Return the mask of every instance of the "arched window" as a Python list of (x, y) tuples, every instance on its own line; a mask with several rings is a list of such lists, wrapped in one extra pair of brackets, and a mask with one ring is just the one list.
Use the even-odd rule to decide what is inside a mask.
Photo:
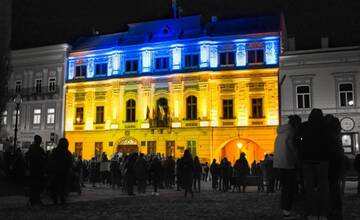
[(197, 118), (197, 98), (194, 96), (190, 96), (188, 98), (187, 96), (186, 102), (186, 106), (187, 110), (186, 113), (187, 111), (186, 118), (188, 120), (196, 120)]
[(126, 103), (126, 121), (129, 122), (134, 122), (135, 120), (135, 114), (136, 104), (135, 100), (131, 99), (129, 99)]

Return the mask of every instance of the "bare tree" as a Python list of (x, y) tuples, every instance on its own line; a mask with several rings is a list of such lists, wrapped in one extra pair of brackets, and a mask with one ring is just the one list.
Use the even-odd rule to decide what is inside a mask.
[(1, 29), (0, 38), (0, 113), (5, 109), (6, 103), (8, 100), (8, 93), (6, 85), (10, 74), (10, 57), (11, 45), (10, 47), (11, 39), (11, 24), (12, 16), (11, 18), (12, 4), (12, 0), (0, 0), (0, 31)]

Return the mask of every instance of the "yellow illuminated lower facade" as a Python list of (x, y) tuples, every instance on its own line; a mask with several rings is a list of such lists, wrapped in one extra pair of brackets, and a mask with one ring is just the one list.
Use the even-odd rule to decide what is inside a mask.
[(110, 156), (119, 152), (126, 153), (134, 151), (142, 152), (146, 154), (155, 153), (167, 156), (181, 157), (184, 150), (188, 148), (204, 162), (209, 162), (213, 159), (219, 160), (226, 156), (233, 163), (239, 156), (240, 152), (245, 152), (249, 161), (262, 160), (265, 154), (273, 151), (276, 128), (279, 122), (278, 103), (278, 68), (265, 68), (264, 69), (217, 71), (173, 74), (162, 76), (150, 76), (110, 79), (87, 82), (74, 82), (66, 84), (65, 135), (69, 141), (71, 151), (82, 155), (84, 159), (90, 159), (105, 151)]

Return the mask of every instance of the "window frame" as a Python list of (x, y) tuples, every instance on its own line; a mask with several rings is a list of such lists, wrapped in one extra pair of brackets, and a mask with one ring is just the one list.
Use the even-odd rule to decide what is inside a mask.
[[(252, 97), (250, 101), (251, 107), (251, 119), (263, 119), (265, 118), (264, 111), (264, 98), (262, 97), (253, 97), (253, 99)], [(259, 115), (255, 115), (254, 112), (254, 107), (261, 107), (260, 111), (257, 111), (255, 112), (259, 112), (255, 114), (261, 114)], [(258, 105), (254, 106), (254, 102), (253, 101), (256, 100), (261, 100), (261, 105)], [(259, 110), (258, 108), (257, 110)]]
[(188, 95), (186, 99), (186, 120), (197, 120), (197, 97), (193, 95)]
[[(87, 65), (85, 64), (79, 64), (75, 66), (75, 74), (74, 78), (85, 78), (87, 74)], [(79, 70), (80, 75), (78, 75), (78, 67), (80, 71)]]
[(5, 110), (1, 113), (1, 118), (0, 125), (5, 126), (7, 125), (7, 122), (8, 118), (7, 120), (8, 115), (8, 111), (6, 110)]
[[(106, 76), (108, 73), (108, 63), (106, 62), (97, 62), (99, 63), (95, 63), (95, 71), (94, 75), (97, 76)], [(100, 73), (98, 73), (98, 66), (100, 66)]]
[[(37, 78), (36, 80), (35, 78), (35, 92), (36, 94), (40, 94), (42, 91), (42, 79), (41, 78)], [(39, 84), (37, 83), (40, 82)]]
[(15, 83), (15, 93), (17, 94), (21, 92), (22, 86), (22, 80), (16, 80)]
[[(46, 121), (48, 125), (51, 125), (55, 124), (55, 108), (51, 107), (49, 108), (47, 108), (47, 119)], [(53, 109), (53, 112), (48, 111), (50, 110)]]
[[(223, 109), (222, 114), (223, 112), (222, 116), (222, 119), (235, 119), (234, 116), (234, 99), (222, 99), (222, 111)], [(228, 103), (224, 103), (227, 102), (228, 102), (231, 101), (231, 105)]]
[(41, 108), (34, 108), (33, 111), (33, 125), (40, 125), (41, 123), (41, 113), (42, 115), (41, 110)]
[[(351, 108), (355, 106), (355, 94), (354, 83), (352, 82), (338, 82), (337, 88), (338, 90), (338, 95), (339, 107), (342, 108)], [(352, 91), (341, 91), (340, 89), (341, 85), (345, 85), (346, 84), (350, 84), (352, 89), (350, 90)], [(351, 94), (353, 103), (353, 105), (349, 105), (348, 94)], [(346, 106), (342, 105), (341, 95), (344, 94), (345, 94), (345, 105)]]
[[(255, 48), (251, 49), (248, 49), (246, 52), (247, 65), (261, 65), (265, 63), (265, 49), (263, 48)], [(249, 57), (250, 59), (249, 53), (251, 52), (255, 52), (254, 57), (255, 62), (249, 62)], [(259, 60), (258, 56), (257, 51), (262, 51), (262, 60), (260, 63)]]
[[(75, 110), (75, 124), (84, 124), (84, 107), (76, 107)], [(81, 109), (83, 111), (77, 111)], [(76, 119), (79, 118), (79, 121)], [(77, 114), (80, 113), (82, 114)], [(82, 117), (77, 117), (80, 116)]]
[[(154, 62), (154, 70), (157, 71), (168, 71), (170, 68), (170, 57), (168, 56), (157, 56), (159, 57), (155, 57)], [(157, 68), (157, 62), (158, 60), (162, 61), (160, 62), (160, 67), (162, 68)], [(167, 67), (164, 67), (164, 63), (166, 63), (166, 62), (162, 62), (167, 59)]]
[(48, 80), (48, 91), (51, 92), (55, 92), (56, 90), (56, 77), (49, 77)]
[(133, 99), (128, 99), (126, 102), (126, 122), (135, 122), (136, 120), (136, 101)]
[[(296, 108), (299, 109), (306, 109), (304, 110), (312, 108), (312, 101), (311, 96), (312, 98), (311, 85), (309, 84), (299, 84), (295, 85), (295, 92)], [(307, 93), (298, 93), (298, 87), (307, 87), (309, 88), (309, 92)], [(303, 106), (305, 107), (299, 107), (299, 101), (298, 96), (300, 95), (302, 96)], [(308, 95), (309, 99), (309, 107), (306, 107), (305, 105), (306, 101), (305, 103), (305, 96)]]
[[(123, 62), (125, 63), (124, 68), (124, 73), (127, 74), (138, 73), (139, 71), (139, 59), (135, 59), (135, 58), (133, 59), (127, 59)], [(127, 62), (130, 62), (131, 69), (129, 72), (127, 69)], [(134, 65), (135, 61), (137, 64), (137, 69), (135, 70), (133, 70)]]
[(95, 119), (96, 119), (95, 123), (98, 124), (104, 124), (105, 122), (104, 118), (105, 112), (104, 106), (96, 106), (96, 115)]
[[(218, 56), (219, 61), (217, 62), (219, 62), (219, 66), (222, 67), (234, 67), (236, 64), (236, 52), (234, 51), (221, 51)], [(224, 64), (221, 63), (222, 59), (222, 54), (225, 54), (225, 57), (226, 63)], [(233, 54), (233, 63), (229, 63), (230, 59), (230, 54)]]
[[(184, 69), (194, 69), (199, 68), (200, 64), (200, 54), (196, 53), (191, 53), (187, 54), (184, 54), (184, 58), (182, 59), (184, 59), (183, 66)], [(187, 65), (187, 57), (190, 57), (189, 61), (191, 65), (187, 66), (186, 63)], [(197, 57), (197, 63), (195, 66), (194, 63), (194, 57)]]

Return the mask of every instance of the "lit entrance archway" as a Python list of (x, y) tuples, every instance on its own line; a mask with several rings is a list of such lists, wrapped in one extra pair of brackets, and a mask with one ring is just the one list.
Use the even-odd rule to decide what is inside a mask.
[(244, 152), (248, 161), (249, 165), (255, 160), (257, 161), (265, 159), (264, 158), (264, 152), (265, 152), (259, 145), (252, 141), (248, 139), (240, 139), (236, 138), (227, 142), (220, 150), (220, 160), (226, 157), (231, 163), (233, 165), (239, 157), (241, 152)]
[(121, 152), (123, 154), (127, 154), (140, 151), (139, 150), (138, 146), (138, 142), (135, 138), (129, 137), (123, 137), (118, 143), (116, 150), (117, 153)]

